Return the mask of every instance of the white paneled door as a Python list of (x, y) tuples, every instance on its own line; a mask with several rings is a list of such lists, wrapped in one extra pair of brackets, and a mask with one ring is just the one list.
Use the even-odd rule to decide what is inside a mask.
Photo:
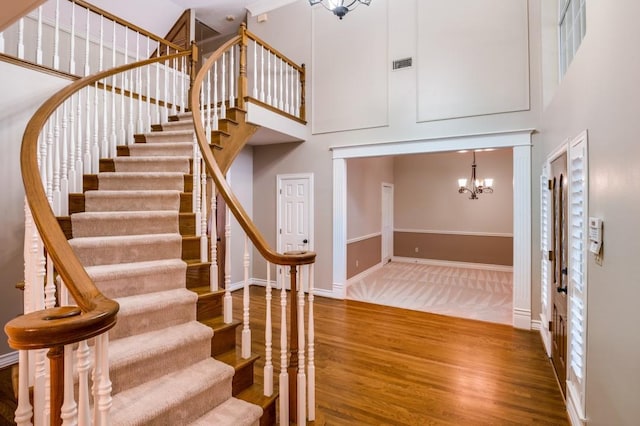
[[(278, 229), (278, 252), (305, 251), (313, 251), (313, 174), (296, 174), (294, 175), (277, 175), (278, 193), (278, 209), (277, 213)], [(299, 281), (307, 286), (307, 277), (299, 277)], [(289, 281), (288, 270), (286, 280), (288, 287)]]

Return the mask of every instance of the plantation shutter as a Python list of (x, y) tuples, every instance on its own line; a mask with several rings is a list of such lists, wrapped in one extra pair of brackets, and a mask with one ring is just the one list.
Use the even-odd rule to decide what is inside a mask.
[(570, 284), (569, 301), (569, 362), (568, 391), (580, 415), (584, 418), (586, 358), (587, 261), (588, 185), (587, 140), (585, 131), (569, 145), (570, 200), (569, 245), (569, 280)]
[[(550, 202), (551, 195), (548, 186), (549, 179), (547, 167), (544, 167), (540, 180), (540, 237), (541, 263), (541, 302), (542, 312), (545, 320), (548, 320), (549, 290), (549, 263), (548, 258), (550, 234), (549, 224)], [(546, 328), (546, 323), (541, 325)]]

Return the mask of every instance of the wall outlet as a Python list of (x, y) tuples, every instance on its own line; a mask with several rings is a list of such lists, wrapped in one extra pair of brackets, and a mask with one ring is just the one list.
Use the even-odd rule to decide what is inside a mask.
[(419, 247), (415, 247), (415, 253), (418, 253), (419, 251)]
[(355, 266), (358, 267), (359, 266), (359, 262), (357, 259), (355, 262)]

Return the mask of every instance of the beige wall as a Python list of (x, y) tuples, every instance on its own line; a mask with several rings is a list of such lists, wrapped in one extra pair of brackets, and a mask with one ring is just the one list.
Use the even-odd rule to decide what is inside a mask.
[[(640, 37), (640, 27), (637, 22), (640, 11), (640, 3), (632, 0), (614, 2), (587, 2), (587, 33), (575, 58), (542, 116), (539, 134), (535, 136), (532, 169), (534, 176), (539, 175), (543, 160), (564, 141), (587, 129), (589, 141), (589, 215), (602, 218), (604, 222), (604, 259), (600, 267), (589, 254), (587, 281), (588, 292), (586, 397), (588, 425), (636, 425), (640, 416), (638, 397), (640, 393), (640, 335), (637, 331), (640, 294), (640, 261), (640, 228), (637, 223), (640, 216), (640, 146), (637, 136), (640, 132), (639, 108), (640, 90), (640, 59), (636, 47)], [(539, 246), (539, 182), (533, 177), (534, 238), (532, 242), (534, 282), (539, 282), (540, 251)], [(532, 299), (539, 300), (539, 294)]]
[(476, 153), (477, 171), (477, 178), (494, 178), (494, 194), (481, 194), (477, 200), (470, 200), (468, 194), (459, 194), (457, 190), (457, 178), (470, 179), (472, 156), (472, 152), (460, 153), (455, 152), (401, 156), (395, 157), (394, 168), (395, 172), (394, 219), (396, 230), (441, 231), (449, 231), (479, 233), (494, 233), (511, 234), (513, 230), (513, 165), (511, 148)]
[[(231, 187), (234, 193), (250, 217), (253, 215), (253, 190), (252, 186), (253, 176), (253, 150), (251, 146), (246, 146), (236, 158), (233, 163), (228, 174), (228, 178)], [(237, 283), (244, 281), (244, 267), (243, 265), (245, 234), (241, 227), (233, 215), (231, 215), (231, 240), (230, 244), (231, 252), (231, 283)], [(252, 252), (249, 256), (253, 256)]]
[[(2, 185), (0, 212), (2, 223), (0, 230), (0, 299), (0, 323), (4, 325), (9, 320), (23, 312), (22, 293), (15, 288), (16, 284), (24, 279), (24, 259), (23, 252), (24, 230), (24, 193), (20, 171), (19, 157), (22, 137), (26, 124), (40, 104), (58, 89), (69, 83), (68, 81), (42, 74), (2, 62), (0, 62), (0, 94), (0, 112), (0, 143), (2, 147), (2, 155), (0, 159), (0, 181)], [(0, 339), (0, 356), (11, 351), (6, 343), (6, 339)]]
[(381, 247), (382, 239), (380, 235), (379, 235), (347, 243), (347, 279), (348, 279), (381, 263)]
[[(275, 175), (279, 173), (310, 172), (315, 173), (315, 227), (317, 260), (316, 285), (319, 289), (331, 290), (333, 285), (332, 244), (333, 165), (330, 147), (369, 143), (382, 143), (504, 131), (536, 127), (540, 109), (539, 78), (539, 0), (529, 0), (529, 63), (530, 109), (525, 111), (458, 118), (417, 123), (417, 109), (416, 96), (430, 96), (426, 93), (418, 94), (417, 67), (391, 72), (390, 68), (392, 59), (411, 57), (417, 62), (418, 19), (418, 2), (414, 0), (384, 0), (376, 0), (368, 7), (361, 6), (343, 20), (340, 34), (317, 37), (316, 27), (336, 18), (321, 8), (310, 8), (308, 2), (300, 1), (268, 13), (268, 21), (261, 23), (250, 17), (248, 21), (249, 29), (297, 62), (307, 64), (307, 117), (319, 117), (346, 101), (349, 106), (348, 116), (353, 118), (351, 130), (311, 135), (311, 125), (307, 141), (299, 144), (260, 146), (254, 148), (254, 210), (256, 223), (271, 234), (265, 237), (275, 246), (275, 195)], [(368, 52), (371, 64), (381, 64), (380, 58), (386, 58), (386, 88), (389, 94), (386, 105), (371, 105), (368, 96), (354, 97), (350, 90), (333, 91), (333, 100), (324, 106), (313, 104), (314, 90), (332, 91), (332, 85), (314, 87), (315, 73), (351, 81), (353, 86), (369, 87), (378, 93), (377, 78), (369, 79), (368, 73), (355, 73), (346, 67), (347, 63), (334, 60), (321, 61), (322, 57), (314, 56), (311, 48), (319, 43)], [(387, 124), (379, 127), (359, 128), (358, 123), (373, 108), (384, 108), (388, 110)], [(382, 28), (387, 28), (388, 39), (381, 45), (371, 44), (367, 35)], [(363, 19), (368, 18), (368, 27), (364, 33), (355, 33), (349, 22), (351, 18)], [(385, 8), (385, 12), (367, 10), (371, 8)], [(500, 63), (491, 62), (490, 67), (500, 68)], [(264, 275), (257, 270), (256, 276)], [(468, 68), (476, 65), (469, 62)]]

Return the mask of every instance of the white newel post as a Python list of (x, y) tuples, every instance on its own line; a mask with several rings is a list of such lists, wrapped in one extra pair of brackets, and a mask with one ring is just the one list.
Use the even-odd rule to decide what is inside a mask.
[(308, 298), (309, 307), (308, 305), (308, 365), (307, 369), (308, 379), (308, 421), (315, 421), (315, 333), (314, 310), (314, 263), (308, 266), (309, 273)]
[(281, 371), (279, 377), (279, 397), (280, 425), (289, 425), (289, 397), (288, 374), (287, 370), (288, 366), (288, 359), (287, 325), (286, 321), (287, 313), (287, 296), (285, 282), (285, 274), (284, 267), (278, 266), (279, 271), (281, 294), (280, 302), (281, 308), (281, 323), (280, 340), (281, 346), (280, 359)]
[(272, 352), (272, 318), (271, 314), (272, 296), (271, 273), (271, 265), (268, 261), (267, 264), (266, 300), (265, 336), (265, 355), (264, 378), (264, 396), (271, 396), (273, 393), (273, 375)]
[(304, 285), (303, 287), (305, 267), (299, 267), (299, 284), (297, 292), (297, 302), (298, 350), (297, 394), (297, 418), (299, 424), (304, 424), (306, 417), (306, 374), (305, 370), (306, 366), (305, 357), (305, 320), (304, 316), (305, 298)]

